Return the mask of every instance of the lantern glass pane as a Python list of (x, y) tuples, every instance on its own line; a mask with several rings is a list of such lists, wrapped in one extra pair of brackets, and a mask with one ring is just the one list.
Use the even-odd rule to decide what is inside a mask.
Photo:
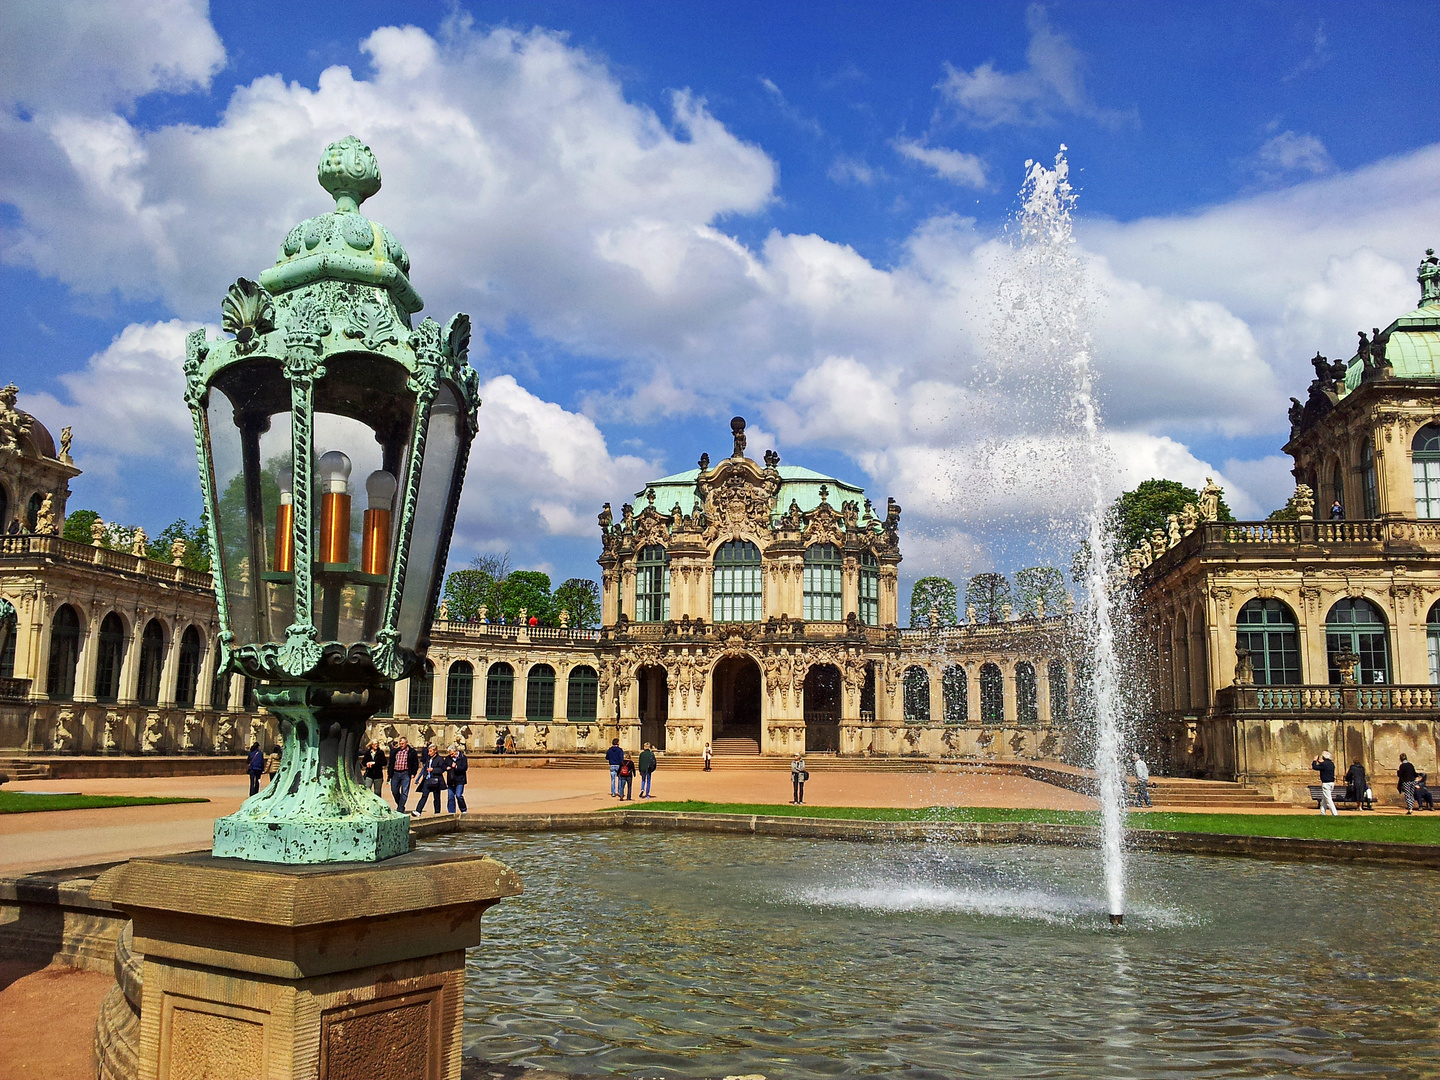
[(236, 636), (236, 646), (280, 639), (293, 617), (293, 584), (287, 575), (274, 574), (275, 531), (281, 484), (289, 477), (291, 460), (291, 431), (288, 388), (278, 371), (257, 363), (228, 373), (210, 390), (207, 414), (215, 487), (216, 521), (231, 628)]
[[(312, 477), (312, 549), (315, 565), (315, 624), (322, 640), (350, 643), (373, 640), (380, 623), (389, 582), (388, 572), (392, 530), (386, 530), (384, 544), (387, 572), (381, 576), (362, 572), (365, 514), (368, 507), (367, 479), (385, 465), (386, 452), (373, 429), (357, 418), (318, 411), (314, 419)], [(326, 562), (338, 553), (333, 543), (325, 543), (331, 516), (344, 503), (326, 502), (326, 495), (340, 493), (328, 490), (319, 466), (322, 455), (337, 450), (348, 457), (351, 467), (344, 494), (348, 495), (348, 515), (333, 526), (344, 537), (342, 562)]]
[(443, 568), (436, 563), (442, 557), (441, 544), (450, 509), (455, 471), (462, 440), (461, 436), (463, 417), (457, 395), (449, 385), (442, 384), (430, 409), (419, 489), (407, 565), (407, 576), (401, 599), (398, 627), (402, 646), (414, 648), (431, 615), (429, 608), (436, 578)]

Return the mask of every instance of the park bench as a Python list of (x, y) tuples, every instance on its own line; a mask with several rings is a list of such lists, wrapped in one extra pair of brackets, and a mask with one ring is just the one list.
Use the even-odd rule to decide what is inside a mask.
[[(1360, 809), (1360, 801), (1350, 799), (1349, 794), (1349, 785), (1337, 782), (1332, 792), (1332, 798), (1337, 809), (1344, 803), (1349, 804), (1356, 809)], [(1322, 793), (1321, 784), (1308, 785), (1309, 795), (1315, 803), (1317, 810), (1322, 804)]]

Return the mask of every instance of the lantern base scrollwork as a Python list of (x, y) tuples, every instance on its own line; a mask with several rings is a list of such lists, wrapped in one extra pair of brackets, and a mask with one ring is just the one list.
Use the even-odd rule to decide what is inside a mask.
[(381, 692), (352, 685), (322, 684), (264, 684), (256, 690), (260, 704), (279, 717), (284, 744), (279, 769), (267, 787), (244, 802), (238, 811), (215, 822), (213, 853), (216, 857), (289, 864), (379, 861), (409, 851), (409, 817), (394, 810), (356, 779), (354, 768), (367, 721), (386, 703)]

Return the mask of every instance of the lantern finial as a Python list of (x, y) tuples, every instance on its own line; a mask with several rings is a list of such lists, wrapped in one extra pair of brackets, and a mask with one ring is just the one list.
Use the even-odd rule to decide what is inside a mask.
[(355, 212), (357, 207), (381, 188), (381, 178), (377, 160), (370, 148), (355, 136), (351, 135), (329, 145), (322, 156), (317, 171), (320, 185), (336, 199), (336, 212)]

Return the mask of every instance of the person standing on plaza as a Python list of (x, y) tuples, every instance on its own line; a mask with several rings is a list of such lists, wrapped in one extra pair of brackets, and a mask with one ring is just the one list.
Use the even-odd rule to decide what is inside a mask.
[(1366, 795), (1367, 789), (1367, 777), (1363, 764), (1357, 760), (1351, 764), (1345, 775), (1348, 791), (1348, 799), (1362, 809), (1374, 809)]
[(657, 766), (657, 759), (651, 744), (645, 744), (638, 761), (638, 768), (640, 779), (640, 799), (651, 798), (651, 783), (653, 774)]
[(618, 782), (618, 774), (625, 757), (624, 751), (620, 748), (620, 740), (615, 738), (606, 753), (606, 758), (610, 773), (611, 797), (618, 797), (620, 793), (620, 786)]
[(631, 801), (633, 796), (633, 783), (636, 767), (634, 760), (626, 753), (622, 753), (622, 759), (617, 771), (617, 776), (620, 786), (620, 797), (622, 801)]
[(1433, 811), (1435, 807), (1434, 796), (1427, 786), (1427, 774), (1419, 773), (1414, 788), (1414, 795), (1419, 809), (1427, 811)]
[(407, 738), (402, 735), (391, 752), (389, 762), (390, 784), (397, 811), (405, 812), (413, 776), (418, 770), (419, 765), (417, 752), (409, 746)]
[(1397, 788), (1405, 797), (1407, 815), (1412, 814), (1417, 804), (1415, 796), (1415, 788), (1418, 775), (1414, 765), (1408, 760), (1408, 756), (1402, 752), (1400, 756), (1400, 763), (1397, 773)]
[(712, 753), (711, 744), (706, 742), (703, 753), (703, 771), (711, 771), (712, 761)]
[(247, 771), (249, 778), (249, 795), (253, 796), (258, 793), (260, 785), (260, 778), (265, 768), (265, 758), (260, 749), (258, 742), (253, 742), (247, 757)]
[(267, 784), (273, 780), (279, 769), (283, 753), (284, 741), (282, 737), (272, 747), (265, 759), (264, 773), (268, 777)]
[(804, 788), (805, 783), (808, 779), (808, 772), (805, 767), (803, 756), (797, 752), (792, 759), (791, 767), (793, 796), (792, 804), (803, 804)]
[(377, 797), (383, 797), (384, 780), (387, 763), (387, 758), (378, 741), (371, 741), (367, 750), (362, 759), (362, 766), (365, 785), (372, 790)]
[(445, 771), (446, 759), (440, 756), (435, 745), (431, 743), (426, 750), (426, 756), (420, 767), (418, 781), (420, 795), (416, 810), (412, 812), (415, 817), (422, 816), (427, 801), (433, 794), (434, 806), (434, 813), (438, 815), (441, 811), (441, 791), (446, 785), (446, 775)]
[(452, 814), (458, 811), (463, 814), (468, 812), (464, 796), (468, 770), (468, 759), (461, 744), (456, 743), (445, 762), (445, 776), (448, 789), (447, 802), (447, 812)]
[(1148, 791), (1149, 776), (1148, 767), (1141, 757), (1138, 755), (1134, 758), (1133, 767), (1137, 782), (1136, 796), (1137, 804), (1147, 807), (1154, 807)]
[(1338, 813), (1333, 800), (1333, 790), (1336, 776), (1335, 765), (1329, 751), (1324, 751), (1320, 756), (1312, 761), (1311, 767), (1320, 774), (1322, 796), (1321, 800), (1320, 813), (1324, 816), (1327, 811), (1331, 814), (1338, 817)]

